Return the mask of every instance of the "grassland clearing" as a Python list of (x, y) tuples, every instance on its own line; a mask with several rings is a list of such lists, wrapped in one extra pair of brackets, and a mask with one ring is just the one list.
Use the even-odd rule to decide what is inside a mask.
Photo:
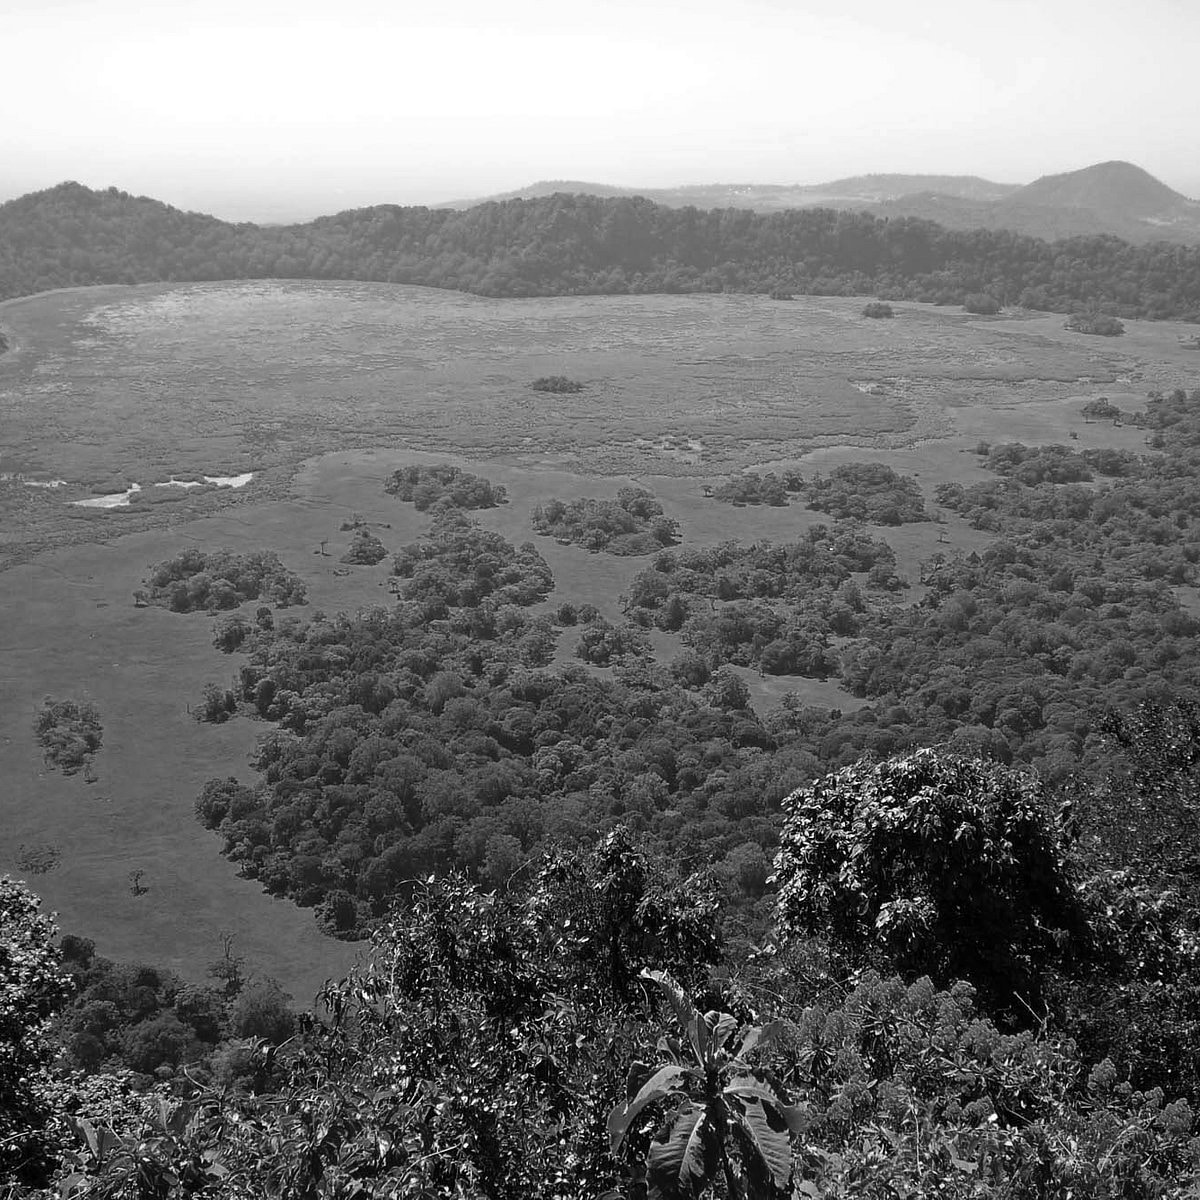
[[(507, 487), (510, 503), (473, 515), (513, 542), (535, 541), (558, 585), (546, 605), (593, 603), (612, 621), (621, 618), (620, 596), (646, 560), (595, 554), (532, 534), (529, 510), (551, 498), (614, 497), (624, 484), (649, 488), (680, 526), (683, 546), (792, 537), (826, 518), (802, 507), (739, 509), (704, 497), (703, 487), (744, 468), (795, 465), (805, 474), (857, 459), (877, 459), (919, 479), (929, 501), (938, 482), (987, 478), (973, 447), (984, 440), (1143, 448), (1140, 430), (1081, 419), (1080, 405), (1100, 395), (1134, 408), (1150, 387), (1194, 386), (1195, 355), (1177, 343), (1178, 326), (1132, 322), (1119, 342), (1068, 334), (1058, 316), (985, 321), (928, 306), (897, 305), (894, 321), (863, 322), (860, 300), (805, 298), (785, 306), (750, 296), (601, 297), (508, 301), (370, 284), (242, 283), (89, 289), (11, 302), (2, 312), (15, 349), (0, 359), (0, 604), (7, 620), (0, 661), (5, 700), (0, 715), (0, 870), (13, 869), (23, 846), (55, 846), (59, 864), (36, 882), (67, 928), (95, 938), (102, 954), (160, 962), (190, 975), (221, 952), (221, 933), (232, 930), (247, 960), (304, 999), (356, 952), (319, 936), (310, 914), (268, 897), (236, 874), (191, 814), (198, 788), (211, 776), (251, 777), (246, 758), (263, 726), (243, 717), (218, 727), (197, 724), (186, 710), (208, 681), (226, 682), (238, 662), (211, 647), (212, 619), (133, 605), (148, 567), (189, 547), (274, 550), (307, 584), (311, 611), (353, 610), (389, 601), (388, 566), (341, 566), (356, 513), (392, 551), (422, 535), (430, 518), (382, 491), (388, 474), (408, 462), (452, 462)], [(96, 702), (105, 719), (95, 784), (47, 771), (31, 733), (32, 715), (46, 694)], [(935, 553), (984, 548), (988, 538), (954, 518), (876, 532), (892, 543), (917, 598), (920, 565)], [(243, 489), (161, 487), (162, 502), (89, 512), (71, 501), (140, 484), (254, 473)], [(854, 707), (834, 683), (745, 673), (756, 705), (772, 706), (792, 691), (805, 703)], [(588, 383), (579, 395), (536, 394), (530, 380), (565, 372)], [(664, 660), (678, 652), (678, 637), (655, 633), (650, 643)], [(572, 661), (575, 633), (561, 636), (556, 661)], [(134, 897), (127, 876), (140, 868), (149, 891)]]

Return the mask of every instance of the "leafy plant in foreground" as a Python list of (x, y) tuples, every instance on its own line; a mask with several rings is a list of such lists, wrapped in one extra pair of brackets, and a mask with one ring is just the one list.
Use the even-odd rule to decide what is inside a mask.
[(612, 1110), (608, 1124), (613, 1154), (617, 1154), (640, 1115), (653, 1104), (667, 1107), (667, 1116), (645, 1155), (652, 1198), (700, 1197), (719, 1175), (733, 1200), (770, 1200), (787, 1194), (793, 1173), (791, 1138), (806, 1123), (804, 1107), (793, 1104), (770, 1070), (748, 1063), (746, 1056), (778, 1034), (780, 1025), (741, 1026), (730, 1013), (698, 1012), (671, 978), (660, 971), (643, 971), (642, 977), (658, 987), (670, 1003), (684, 1037), (660, 1039), (659, 1047), (667, 1053), (667, 1061), (655, 1067), (636, 1061), (629, 1071), (627, 1100)]

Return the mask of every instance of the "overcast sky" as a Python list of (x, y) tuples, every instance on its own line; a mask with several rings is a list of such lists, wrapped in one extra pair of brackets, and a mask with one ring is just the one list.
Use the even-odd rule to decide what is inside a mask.
[(697, 0), (28, 0), (1, 0), (0, 200), (67, 179), (128, 190), (231, 218), (282, 219), (374, 202), (427, 203), (515, 188), (542, 178), (653, 186), (711, 182), (811, 183), (863, 172), (970, 173), (1012, 183), (1113, 158), (1134, 161), (1182, 192), (1200, 196), (1200, 132), (1195, 60), (1200, 43), (1200, 0)]

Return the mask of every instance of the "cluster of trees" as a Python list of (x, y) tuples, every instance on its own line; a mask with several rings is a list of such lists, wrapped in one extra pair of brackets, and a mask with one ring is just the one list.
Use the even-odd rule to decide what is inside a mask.
[(349, 548), (339, 561), (351, 565), (376, 565), (387, 557), (387, 549), (378, 537), (365, 528), (360, 528), (355, 531)]
[(206, 1079), (227, 1086), (245, 1074), (249, 1060), (243, 1039), (260, 1038), (276, 1046), (292, 1035), (297, 1021), (287, 996), (275, 980), (252, 977), (227, 938), (224, 955), (209, 967), (210, 984), (187, 983), (170, 971), (143, 964), (117, 963), (96, 955), (94, 942), (67, 934), (60, 942), (61, 961), (69, 980), (70, 998), (57, 1013), (50, 1033), (62, 1048), (61, 1066), (91, 1072), (132, 1072), (143, 1086), (158, 1081)]
[(649, 644), (644, 632), (640, 627), (627, 622), (617, 625), (597, 615), (583, 625), (580, 638), (575, 651), (576, 657), (593, 665), (605, 667), (618, 663), (625, 663), (630, 657), (643, 657), (649, 654)]
[(988, 448), (986, 462), (988, 469), (1028, 487), (1035, 487), (1043, 483), (1060, 484), (1090, 482), (1096, 473), (1112, 477), (1142, 475), (1144, 457), (1127, 450), (1108, 448), (1094, 448), (1079, 452), (1060, 445), (1030, 447), (1020, 443), (1005, 443)]
[(455, 466), (443, 464), (439, 465), (411, 465), (398, 469), (385, 481), (384, 490), (404, 501), (412, 502), (418, 511), (426, 511), (436, 506), (451, 506), (465, 511), (495, 507), (508, 502), (505, 488)]
[(603, 551), (617, 555), (644, 555), (677, 543), (679, 539), (678, 522), (664, 515), (662, 506), (652, 493), (642, 488), (626, 486), (619, 489), (616, 500), (582, 498), (567, 502), (556, 498), (534, 506), (531, 513), (531, 524), (536, 533), (554, 537), (564, 543), (574, 543), (594, 552)]
[(789, 496), (803, 489), (803, 481), (797, 473), (788, 473), (781, 477), (773, 472), (744, 472), (713, 488), (710, 493), (714, 499), (737, 506), (764, 504), (779, 507), (786, 506), (789, 501)]
[(234, 225), (113, 190), (95, 191), (71, 182), (0, 205), (0, 298), (82, 284), (256, 278), (360, 279), (451, 288), (495, 296), (704, 292), (857, 295), (957, 304), (977, 293), (1035, 309), (1073, 313), (1083, 308), (1128, 317), (1200, 319), (1200, 248), (1163, 243), (1136, 246), (1106, 235), (1047, 242), (1000, 230), (952, 231), (922, 220), (811, 208), (763, 214), (734, 210), (669, 209), (642, 198), (603, 198), (564, 194), (480, 205), (463, 211), (377, 205), (283, 228)]
[(446, 508), (435, 516), (426, 540), (405, 546), (393, 558), (393, 574), (404, 582), (398, 586), (401, 599), (418, 607), (424, 622), (448, 617), (452, 608), (482, 609), (495, 622), (505, 607), (528, 606), (546, 598), (554, 587), (551, 569), (531, 542), (515, 548), (498, 534), (482, 529), (458, 508)]
[(102, 725), (98, 708), (91, 702), (81, 702), (69, 699), (57, 700), (48, 696), (34, 718), (34, 735), (43, 752), (46, 764), (70, 775), (88, 767), (102, 743)]
[(849, 519), (882, 525), (895, 525), (929, 520), (919, 484), (913, 478), (902, 475), (883, 463), (858, 462), (840, 465), (832, 470), (828, 476), (816, 475), (807, 481), (803, 490), (810, 508), (827, 513), (837, 519)]
[[(649, 568), (633, 579), (625, 601), (632, 622), (679, 633), (691, 652), (700, 656), (709, 674), (722, 664), (756, 666), (764, 673), (824, 677), (837, 671), (839, 660), (830, 639), (856, 636), (864, 626), (872, 592), (892, 593), (900, 587), (892, 548), (853, 523), (839, 522), (832, 527), (816, 525), (795, 543), (776, 545), (767, 542), (745, 545), (729, 542), (704, 550), (687, 548), (658, 554)], [(863, 574), (863, 587), (851, 576)]]
[(816, 475), (806, 481), (797, 471), (790, 471), (783, 474), (748, 472), (739, 475), (712, 489), (712, 498), (735, 505), (762, 504), (785, 506), (793, 494), (804, 497), (808, 507), (840, 519), (850, 519), (874, 524), (891, 525), (929, 520), (919, 485), (914, 478), (902, 475), (883, 463), (857, 462), (837, 466), (828, 476)]
[(276, 552), (264, 550), (239, 555), (227, 550), (207, 551), (191, 548), (150, 568), (145, 596), (150, 603), (163, 605), (176, 612), (232, 610), (248, 600), (267, 600), (281, 607), (307, 603), (306, 587), (299, 575), (285, 568)]
[[(1123, 755), (1121, 774), (1062, 795), (1034, 775), (942, 750), (922, 750), (818, 778), (785, 798), (763, 937), (726, 906), (716, 874), (655, 853), (624, 826), (526, 860), (499, 890), (454, 875), (413, 881), (377, 929), (364, 962), (321, 993), (322, 1017), (304, 1019), (287, 1045), (244, 1044), (244, 1070), (231, 1078), (179, 1075), (114, 1104), (122, 1079), (104, 1072), (82, 1081), (54, 1070), (47, 1018), (70, 995), (75, 944), (56, 951), (52, 927), (20, 885), (0, 881), (0, 931), (23, 969), (0, 998), (0, 1088), (6, 1088), (0, 1177), (74, 1196), (423, 1196), (438, 1195), (725, 1198), (777, 1200), (798, 1196), (940, 1195), (963, 1200), (1079, 1195), (1181, 1200), (1200, 1184), (1200, 1071), (1193, 1000), (1200, 980), (1194, 864), (1200, 847), (1193, 824), (1183, 854), (1157, 859), (1154, 844), (1092, 838), (1087, 818), (1109, 813), (1152, 835), (1160, 807), (1184, 816), (1197, 801), (1197, 712), (1186, 704), (1116, 717), (1109, 728)], [(106, 975), (122, 987), (135, 977), (117, 968)]]

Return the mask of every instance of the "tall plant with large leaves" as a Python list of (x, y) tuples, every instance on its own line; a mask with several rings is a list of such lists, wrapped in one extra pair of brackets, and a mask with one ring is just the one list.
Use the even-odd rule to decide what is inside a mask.
[(794, 1168), (791, 1139), (805, 1125), (805, 1108), (794, 1104), (770, 1070), (749, 1060), (751, 1053), (777, 1035), (780, 1025), (740, 1025), (730, 1013), (698, 1011), (668, 974), (645, 970), (641, 977), (655, 985), (669, 1001), (682, 1037), (664, 1036), (658, 1044), (666, 1059), (656, 1065), (634, 1062), (629, 1074), (626, 1100), (611, 1111), (608, 1124), (612, 1152), (617, 1155), (647, 1110), (662, 1111), (664, 1118), (644, 1157), (650, 1196), (670, 1200), (695, 1200), (720, 1180), (731, 1200), (775, 1200), (789, 1194)]

